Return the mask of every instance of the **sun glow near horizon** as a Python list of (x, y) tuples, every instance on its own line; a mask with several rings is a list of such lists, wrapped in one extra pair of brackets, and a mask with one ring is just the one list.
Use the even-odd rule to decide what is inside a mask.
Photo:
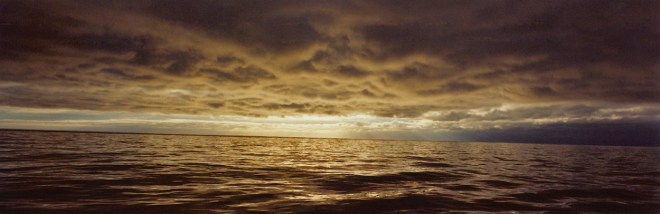
[[(51, 130), (71, 130), (160, 133), (195, 134), (242, 135), (259, 136), (319, 137), (341, 138), (352, 137), (351, 133), (365, 129), (364, 124), (375, 122), (382, 122), (388, 119), (362, 114), (342, 116), (312, 115), (307, 114), (299, 115), (257, 117), (230, 115), (205, 115), (171, 114), (144, 112), (115, 112), (67, 109), (47, 109), (33, 108), (1, 107), (0, 112), (7, 116), (0, 120), (0, 128), (38, 129)], [(43, 123), (44, 119), (49, 123)]]
[[(467, 130), (477, 130), (472, 135), (493, 130), (505, 130), (528, 125), (528, 127), (542, 127), (546, 124), (558, 124), (587, 123), (591, 121), (611, 121), (615, 122), (627, 119), (640, 119), (638, 115), (644, 115), (651, 121), (658, 118), (652, 105), (646, 106), (634, 106), (600, 107), (596, 104), (592, 107), (580, 105), (562, 104), (568, 106), (560, 112), (538, 113), (546, 109), (559, 109), (555, 106), (535, 104), (531, 105), (505, 105), (495, 108), (484, 108), (461, 111), (450, 110), (428, 112), (418, 117), (384, 117), (371, 114), (335, 115), (322, 115), (306, 114), (258, 117), (235, 115), (173, 114), (146, 112), (106, 111), (81, 110), (58, 108), (42, 108), (0, 107), (0, 114), (4, 116), (0, 120), (0, 128), (11, 129), (33, 129), (79, 131), (125, 132), (178, 134), (229, 135), (299, 137), (340, 138), (393, 139), (427, 140), (479, 140), (463, 133)], [(594, 111), (589, 114), (584, 114), (585, 111)]]

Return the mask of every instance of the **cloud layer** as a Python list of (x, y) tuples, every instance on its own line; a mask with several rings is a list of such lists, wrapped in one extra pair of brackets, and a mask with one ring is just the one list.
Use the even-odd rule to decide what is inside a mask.
[[(341, 117), (367, 115), (392, 120), (432, 121), (436, 124), (453, 123), (441, 128), (471, 130), (520, 126), (546, 121), (556, 123), (630, 121), (653, 122), (658, 120), (660, 53), (659, 3), (655, 1), (343, 1), (322, 2), (312, 1), (146, 1), (64, 1), (52, 2), (30, 1), (2, 1), (0, 7), (0, 105), (22, 108), (91, 110), (95, 111), (255, 117), (311, 115)], [(520, 111), (508, 113), (509, 106)]]

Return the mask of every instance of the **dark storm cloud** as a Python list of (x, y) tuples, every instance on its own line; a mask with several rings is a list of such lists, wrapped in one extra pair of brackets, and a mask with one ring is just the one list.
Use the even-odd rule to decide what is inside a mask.
[(367, 89), (362, 89), (364, 90), (360, 91), (360, 95), (361, 94), (367, 97), (376, 97), (376, 95)]
[(236, 56), (226, 55), (221, 55), (223, 56), (218, 56), (216, 59), (217, 62), (220, 66), (225, 67), (235, 64), (237, 64), (241, 65), (245, 63), (245, 60), (237, 57)]
[(328, 100), (349, 100), (353, 95), (355, 93), (344, 89), (325, 89), (318, 85), (293, 85), (277, 84), (264, 87), (263, 89), (278, 94), (289, 96), (299, 96), (312, 99), (317, 98)]
[(435, 108), (434, 106), (426, 105), (408, 105), (406, 106), (389, 106), (385, 107), (375, 108), (373, 113), (378, 116), (387, 117), (412, 118), (418, 117), (427, 112)]
[(53, 91), (43, 88), (31, 87), (28, 85), (19, 85), (21, 86), (8, 87), (0, 89), (0, 102), (5, 105), (25, 107), (54, 108), (66, 108), (89, 109), (108, 109), (103, 106), (102, 101), (96, 97), (100, 94), (94, 92), (78, 93), (74, 100), (68, 97), (68, 93), (64, 93), (59, 91)]
[(224, 103), (222, 102), (211, 102), (206, 104), (209, 104), (207, 105), (213, 108), (219, 108), (224, 106)]
[(171, 61), (171, 63), (166, 67), (165, 71), (176, 74), (180, 74), (184, 73), (201, 60), (201, 56), (200, 55), (190, 51), (186, 52), (175, 52), (164, 56), (165, 60)]
[(277, 77), (273, 74), (264, 69), (254, 66), (246, 66), (244, 67), (237, 67), (234, 71), (234, 72), (243, 77), (247, 79), (276, 79)]
[(271, 103), (263, 105), (263, 109), (264, 108), (271, 110), (288, 109), (293, 109), (297, 111), (301, 111), (311, 106), (310, 104), (306, 103), (298, 103), (280, 104)]
[(291, 70), (295, 71), (300, 70), (308, 72), (314, 72), (318, 71), (318, 70), (310, 60), (306, 60), (306, 61), (301, 62), (294, 66)]
[[(28, 3), (19, 1), (5, 1), (0, 8), (2, 14), (0, 28), (0, 46), (3, 50), (0, 59), (18, 59), (27, 57), (33, 54), (43, 54), (50, 55), (57, 54), (53, 49), (57, 47), (68, 47), (90, 51), (98, 51), (118, 53), (140, 50), (148, 46), (155, 42), (149, 35), (125, 35), (114, 32), (100, 26), (94, 26), (87, 22), (73, 17), (51, 14), (46, 10)], [(90, 27), (95, 29), (90, 31)]]
[(104, 68), (100, 70), (100, 71), (117, 77), (122, 79), (123, 80), (130, 80), (141, 81), (154, 80), (157, 78), (151, 75), (143, 75), (131, 73), (131, 71), (127, 71), (122, 69), (114, 68)]
[[(549, 5), (545, 3), (529, 1), (517, 2), (503, 1), (496, 5), (489, 1), (482, 4), (469, 1), (454, 5), (455, 11), (444, 9), (431, 16), (424, 16), (426, 12), (441, 9), (447, 1), (438, 4), (424, 1), (414, 1), (408, 8), (414, 8), (424, 11), (407, 10), (397, 15), (416, 17), (407, 19), (411, 22), (383, 23), (362, 26), (361, 32), (370, 40), (377, 42), (391, 50), (389, 54), (402, 55), (421, 51), (441, 54), (456, 63), (475, 63), (491, 57), (511, 55), (523, 56), (533, 54), (548, 54), (547, 63), (577, 64), (595, 61), (617, 62), (637, 66), (649, 66), (655, 64), (659, 53), (658, 31), (656, 26), (658, 17), (653, 11), (659, 7), (657, 1), (564, 1)], [(456, 13), (461, 15), (441, 20)], [(464, 23), (456, 20), (465, 18)]]
[(405, 66), (403, 69), (394, 71), (388, 71), (387, 75), (390, 79), (395, 81), (400, 80), (405, 80), (409, 79), (422, 80), (439, 79), (443, 79), (448, 77), (455, 73), (454, 71), (441, 70), (440, 68), (436, 68), (429, 65), (418, 63), (413, 63), (415, 64)]
[[(467, 1), (460, 3), (415, 1), (398, 15), (411, 17), (402, 22), (368, 24), (363, 26), (360, 31), (370, 41), (375, 42), (385, 48), (385, 54), (395, 58), (418, 53), (424, 53), (439, 56), (458, 66), (470, 66), (487, 63), (494, 64), (491, 60), (504, 57), (518, 57), (541, 56), (537, 59), (490, 74), (514, 76), (539, 75), (536, 81), (543, 85), (529, 87), (532, 96), (544, 96), (571, 93), (577, 98), (589, 98), (619, 100), (658, 100), (658, 84), (657, 64), (660, 57), (660, 33), (657, 27), (659, 18), (656, 12), (660, 7), (657, 1), (570, 1), (547, 3), (526, 1), (520, 2), (487, 2), (483, 4)], [(576, 86), (575, 82), (561, 78), (563, 69), (574, 69), (580, 76), (581, 88)], [(408, 75), (425, 77), (430, 75), (411, 68), (406, 68), (401, 72), (389, 74), (393, 77)], [(616, 77), (619, 72), (628, 72), (638, 74)], [(597, 76), (590, 76), (591, 70), (599, 70)], [(440, 5), (451, 9), (439, 10)], [(383, 4), (389, 10), (392, 4)], [(616, 71), (623, 68), (628, 71)], [(432, 15), (433, 10), (439, 11)], [(618, 86), (616, 90), (610, 88)]]
[(337, 82), (332, 80), (324, 79), (323, 81), (324, 85), (329, 86), (334, 86), (338, 84)]
[(271, 111), (279, 111), (301, 113), (316, 114), (335, 115), (340, 113), (335, 105), (328, 104), (308, 103), (298, 103), (292, 102), (294, 103), (267, 103), (261, 106), (261, 108)]
[[(2, 34), (0, 34), (0, 45), (3, 50), (0, 59), (17, 60), (38, 59), (42, 57), (53, 57), (71, 55), (64, 48), (70, 48), (78, 50), (80, 60), (96, 52), (116, 55), (126, 54), (131, 58), (110, 56), (99, 57), (89, 62), (85, 62), (70, 71), (92, 69), (96, 63), (111, 65), (123, 64), (154, 69), (172, 75), (190, 75), (194, 66), (204, 58), (196, 49), (175, 50), (159, 48), (164, 44), (163, 40), (147, 33), (132, 34), (118, 31), (111, 26), (94, 24), (82, 19), (50, 12), (46, 7), (18, 1), (8, 1), (2, 5), (1, 9), (5, 12), (2, 18)], [(99, 70), (125, 79), (138, 80), (153, 80), (155, 76), (144, 74), (140, 71), (127, 72), (113, 68)], [(54, 68), (46, 70), (40, 70), (39, 73), (53, 73)]]
[(423, 95), (434, 95), (450, 93), (468, 92), (480, 89), (482, 87), (481, 86), (466, 82), (452, 82), (448, 83), (432, 89), (426, 90), (417, 91), (418, 94)]
[(73, 35), (69, 37), (61, 38), (61, 39), (66, 41), (61, 44), (85, 50), (99, 51), (103, 51), (117, 53), (121, 53), (140, 50), (150, 45), (153, 41), (149, 36), (137, 36), (121, 35), (114, 32), (102, 32), (100, 33), (90, 33), (77, 35)]
[(219, 69), (208, 68), (204, 69), (200, 69), (199, 73), (210, 75), (211, 78), (216, 81), (221, 81), (244, 82), (255, 82), (259, 80), (278, 79), (275, 75), (261, 68), (253, 66), (246, 66), (242, 67), (237, 67), (231, 72), (224, 71)]
[(316, 66), (336, 63), (340, 62), (335, 58), (334, 59), (335, 56), (331, 54), (326, 51), (318, 51), (314, 53), (310, 59), (300, 62), (299, 64), (293, 67), (293, 70), (300, 70), (308, 72), (316, 72), (320, 70)]
[[(366, 77), (372, 73), (362, 68), (359, 68), (353, 65), (328, 66), (329, 64), (332, 65), (332, 63), (324, 62), (320, 62), (317, 64), (315, 64), (313, 59), (311, 60), (307, 60), (299, 63), (291, 69), (294, 71), (303, 71), (313, 73), (319, 73), (328, 74), (339, 77), (350, 78), (357, 78)], [(336, 61), (337, 63), (340, 61)]]
[(295, 84), (276, 84), (263, 87), (262, 89), (277, 94), (284, 95), (291, 98), (299, 98), (314, 99), (319, 98), (323, 100), (334, 101), (346, 101), (352, 99), (377, 98), (388, 97), (394, 95), (374, 91), (367, 89), (369, 84), (356, 85), (352, 87), (354, 85), (344, 86), (337, 86), (338, 83), (331, 81), (329, 85), (326, 79), (323, 83), (325, 86), (318, 84), (297, 85)]
[(291, 72), (301, 72), (315, 73), (321, 75), (328, 75), (349, 78), (360, 78), (368, 76), (373, 73), (365, 68), (349, 63), (358, 57), (363, 57), (367, 56), (364, 52), (363, 47), (351, 47), (351, 40), (346, 36), (340, 36), (338, 37), (329, 38), (322, 49), (316, 51), (306, 60), (299, 62), (288, 70)]
[(339, 75), (350, 77), (361, 77), (365, 76), (369, 74), (369, 72), (365, 71), (354, 66), (346, 65), (342, 65), (338, 67), (336, 71)]
[(248, 45), (255, 49), (266, 49), (266, 51), (284, 51), (306, 47), (324, 38), (309, 22), (313, 17), (298, 15), (294, 16), (274, 13), (283, 6), (281, 2), (241, 1), (225, 1), (197, 0), (186, 2), (168, 0), (152, 1), (148, 9), (154, 15), (172, 22), (196, 28), (215, 36)]
[(159, 51), (152, 49), (141, 49), (143, 50), (136, 51), (133, 58), (126, 63), (128, 63), (136, 65), (145, 66), (174, 75), (190, 75), (193, 71), (193, 67), (204, 58), (198, 51), (193, 49), (185, 50), (173, 50)]

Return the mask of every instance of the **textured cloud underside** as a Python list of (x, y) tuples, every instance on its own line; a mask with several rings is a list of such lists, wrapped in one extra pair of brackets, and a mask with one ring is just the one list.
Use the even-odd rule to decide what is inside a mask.
[[(15, 107), (205, 115), (276, 116), (305, 115), (338, 116), (362, 115), (440, 121), (483, 122), (486, 126), (501, 117), (511, 121), (538, 120), (576, 121), (586, 119), (656, 119), (659, 95), (660, 30), (658, 1), (332, 1), (195, 1), (2, 1), (0, 8), (0, 104)], [(515, 115), (495, 111), (512, 105), (526, 107)], [(611, 113), (605, 117), (604, 109), (628, 109), (636, 106), (645, 110)], [(486, 113), (475, 114), (484, 109), (492, 109)]]

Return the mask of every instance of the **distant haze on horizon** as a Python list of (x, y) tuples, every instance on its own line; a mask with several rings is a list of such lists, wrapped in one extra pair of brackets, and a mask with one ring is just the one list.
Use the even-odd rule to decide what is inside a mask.
[(109, 1), (0, 1), (0, 128), (198, 134), (368, 138), (627, 145), (660, 145), (660, 1), (651, 0), (627, 1), (469, 1), (226, 1), (204, 0), (180, 1), (169, 0)]

